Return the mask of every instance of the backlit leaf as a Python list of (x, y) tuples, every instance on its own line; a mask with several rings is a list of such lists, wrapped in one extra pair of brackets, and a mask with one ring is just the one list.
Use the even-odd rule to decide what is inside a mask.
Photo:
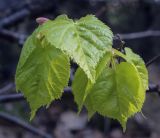
[(144, 102), (145, 95), (145, 91), (141, 84), (139, 75), (137, 71), (133, 65), (129, 63), (125, 62), (118, 64), (115, 68), (116, 69), (106, 68), (104, 70), (98, 78), (96, 82), (90, 91), (89, 95), (87, 96), (86, 101), (89, 106), (89, 108), (93, 110), (92, 112), (97, 112), (104, 116), (110, 117), (119, 121), (123, 127), (125, 131), (127, 119), (131, 116), (135, 114), (137, 112), (141, 111), (142, 106)]
[(133, 52), (131, 49), (126, 47), (125, 49), (126, 55), (126, 57), (127, 61), (132, 62), (134, 64), (138, 71), (142, 81), (143, 85), (146, 91), (148, 88), (148, 72), (144, 62), (142, 58), (138, 55), (134, 53)]
[(69, 59), (67, 55), (66, 55), (58, 49), (54, 47), (49, 45), (45, 40), (46, 39), (40, 40), (37, 39), (34, 34), (27, 39), (25, 44), (22, 50), (19, 63), (16, 72), (16, 89), (22, 91), (24, 95), (29, 103), (31, 108), (31, 118), (33, 118), (38, 108), (45, 105), (49, 105), (54, 99), (57, 99), (61, 97), (64, 87), (67, 86), (69, 78), (70, 70)]
[(52, 22), (51, 20), (42, 25), (42, 27), (38, 35), (42, 37), (45, 36), (47, 41), (53, 46), (63, 51), (73, 59), (83, 70), (89, 79), (93, 82), (95, 81), (96, 72), (95, 69), (99, 61), (104, 55), (106, 52), (111, 50), (112, 41), (112, 37), (113, 35), (109, 27), (108, 27), (94, 16), (93, 15), (89, 15), (78, 20), (74, 21), (70, 19), (65, 15), (61, 15), (54, 20)]
[[(85, 99), (90, 91), (89, 91), (93, 86), (93, 82), (92, 84), (90, 80), (89, 80), (84, 72), (81, 68), (78, 68), (75, 74), (74, 80), (73, 81), (72, 88), (74, 96), (74, 97), (76, 104), (77, 102), (79, 113), (81, 109), (85, 100)], [(106, 69), (111, 58), (111, 53), (107, 52), (103, 58), (101, 59), (99, 64), (97, 65), (96, 70), (96, 78), (98, 78), (98, 77), (104, 69), (106, 66)]]

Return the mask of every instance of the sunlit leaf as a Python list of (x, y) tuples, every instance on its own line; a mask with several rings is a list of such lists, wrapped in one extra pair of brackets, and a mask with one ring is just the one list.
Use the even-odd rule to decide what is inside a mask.
[(106, 52), (111, 50), (112, 43), (112, 39), (113, 35), (109, 27), (107, 26), (99, 20), (94, 16), (93, 15), (89, 15), (78, 20), (74, 21), (70, 19), (65, 15), (61, 15), (54, 20), (51, 20), (42, 25), (42, 27), (38, 35), (42, 37), (45, 36), (47, 41), (53, 46), (63, 51), (73, 59), (83, 70), (89, 79), (93, 82), (95, 81), (96, 72), (95, 69), (99, 61), (104, 55)]
[(38, 108), (45, 105), (49, 105), (54, 99), (57, 99), (61, 97), (64, 87), (67, 86), (69, 78), (70, 71), (69, 58), (63, 53), (60, 50), (53, 47), (46, 43), (45, 40), (35, 40), (37, 39), (34, 34), (27, 39), (25, 44), (22, 50), (19, 63), (16, 72), (16, 89), (22, 91), (24, 95), (29, 103), (31, 108), (31, 118), (33, 118)]
[[(90, 91), (88, 91), (92, 88), (93, 84), (87, 77), (83, 70), (80, 68), (78, 68), (75, 74), (74, 80), (73, 81), (72, 88), (74, 96), (75, 102), (77, 103), (79, 111), (79, 113), (81, 109), (85, 100), (85, 99)], [(105, 67), (107, 67), (111, 57), (111, 53), (107, 52), (103, 58), (101, 59), (99, 64), (97, 65), (96, 70), (96, 78), (98, 78), (98, 77), (101, 73)]]
[(133, 52), (131, 49), (126, 47), (125, 49), (126, 55), (126, 57), (127, 61), (132, 62), (134, 64), (138, 71), (142, 81), (143, 85), (146, 90), (148, 89), (148, 72), (144, 62), (142, 58), (138, 55), (134, 53)]
[(137, 71), (133, 65), (129, 63), (125, 62), (118, 65), (113, 69), (109, 68), (105, 68), (104, 70), (98, 78), (96, 82), (90, 91), (89, 95), (87, 96), (86, 101), (89, 106), (90, 110), (94, 110), (91, 112), (97, 112), (104, 116), (110, 117), (111, 118), (116, 119), (120, 122), (123, 127), (125, 131), (127, 119), (131, 116), (135, 114), (137, 112), (141, 111), (142, 106), (144, 102), (145, 95), (145, 91), (140, 82), (140, 77)]

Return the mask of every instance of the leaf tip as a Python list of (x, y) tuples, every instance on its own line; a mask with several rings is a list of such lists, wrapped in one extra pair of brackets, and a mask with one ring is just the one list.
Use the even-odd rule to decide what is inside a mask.
[(126, 126), (127, 118), (125, 118), (123, 119), (118, 120), (120, 123), (122, 127), (123, 131), (124, 134), (126, 130)]
[(35, 116), (37, 110), (32, 110), (31, 112), (30, 121), (32, 121)]
[(94, 114), (94, 112), (88, 112), (88, 121), (90, 121)]

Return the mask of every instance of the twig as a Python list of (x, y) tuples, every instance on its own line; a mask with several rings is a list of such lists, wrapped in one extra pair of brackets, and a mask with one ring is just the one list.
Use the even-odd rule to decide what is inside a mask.
[(11, 41), (16, 41), (20, 44), (23, 44), (25, 39), (27, 38), (27, 35), (17, 33), (6, 29), (1, 29), (0, 32), (0, 38), (1, 38)]
[(160, 94), (160, 92), (159, 85), (151, 84), (149, 86), (149, 90), (145, 91), (148, 93), (156, 93)]
[(7, 92), (14, 88), (14, 84), (12, 83), (8, 83), (8, 84), (4, 86), (4, 87), (0, 89), (0, 94), (6, 93)]
[(22, 94), (9, 94), (5, 95), (0, 95), (0, 103), (5, 103), (17, 101), (24, 100), (24, 98)]
[(146, 63), (146, 65), (147, 67), (160, 58), (160, 55), (156, 55), (158, 56), (153, 57), (151, 60)]
[[(125, 44), (124, 40), (123, 42), (122, 39), (129, 39), (140, 38), (149, 36), (145, 34), (150, 34), (150, 36), (153, 35), (153, 36), (160, 36), (160, 31), (146, 31), (145, 32), (141, 33), (143, 32), (136, 33), (126, 34), (118, 34), (114, 35), (113, 40), (114, 40), (113, 43), (114, 41), (113, 45), (116, 46), (117, 44), (116, 44), (118, 40), (118, 47), (119, 46), (117, 49), (121, 51), (123, 49), (123, 45)], [(153, 57), (151, 60), (146, 63), (146, 65), (147, 67), (160, 58), (160, 55), (156, 55), (158, 56)], [(139, 34), (139, 36), (137, 35), (136, 37), (136, 34)], [(155, 35), (154, 34), (154, 32), (156, 32), (158, 33), (155, 33)], [(151, 33), (146, 33), (149, 32)], [(120, 47), (120, 50), (119, 48)]]
[(9, 25), (13, 24), (18, 21), (22, 19), (23, 19), (30, 14), (30, 11), (27, 9), (23, 9), (19, 11), (18, 11), (15, 13), (9, 16), (2, 19), (1, 18), (0, 24), (0, 28), (5, 27)]
[[(24, 94), (18, 93), (20, 94), (13, 94), (1, 95), (0, 98), (0, 103), (5, 103), (18, 101), (23, 100), (25, 99), (23, 95)], [(160, 90), (158, 85), (150, 84), (149, 86), (149, 90), (147, 90), (147, 93), (159, 93), (160, 95)], [(71, 87), (68, 87), (64, 89), (64, 93), (71, 93), (72, 91)]]
[(52, 138), (54, 137), (42, 131), (37, 129), (37, 128), (34, 127), (22, 120), (16, 117), (3, 112), (0, 112), (0, 119), (10, 122), (12, 124), (18, 125), (19, 126), (32, 133), (42, 137), (45, 138)]
[[(25, 99), (23, 95), (24, 94), (19, 93), (17, 94), (10, 94), (4, 95), (0, 95), (0, 103), (3, 103), (14, 102), (18, 101), (23, 100)], [(64, 92), (67, 93), (69, 92), (70, 94), (71, 90), (72, 92), (71, 87), (68, 87), (64, 89)]]
[(160, 36), (160, 30), (148, 30), (146, 31), (139, 32), (124, 34), (119, 34), (121, 38), (122, 39), (127, 40), (132, 39), (136, 39), (148, 37), (151, 37), (155, 36), (153, 37)]
[[(160, 30), (149, 30), (145, 31), (139, 32), (124, 34), (118, 34), (118, 35), (122, 41), (123, 40), (138, 39), (148, 37), (155, 37), (160, 36)], [(21, 34), (14, 32), (4, 29), (1, 29), (0, 32), (0, 37), (9, 40), (7, 39), (14, 41), (12, 40), (16, 41), (15, 40), (19, 42), (21, 45), (25, 42), (24, 41), (27, 37), (27, 35), (23, 34)], [(12, 20), (12, 19), (14, 16), (14, 14), (12, 18), (9, 18), (9, 17), (5, 19), (7, 21), (2, 21), (4, 23), (1, 23), (1, 20), (0, 23), (0, 27), (1, 25), (2, 24), (9, 24), (8, 22)], [(96, 13), (98, 17), (99, 16), (101, 15), (99, 14), (102, 14), (101, 9)], [(114, 41), (118, 39), (119, 41), (119, 39), (116, 34), (113, 39), (114, 39)], [(104, 11), (105, 7), (106, 6), (102, 7), (103, 10), (102, 11)], [(14, 19), (13, 20), (17, 21), (15, 20), (18, 18), (16, 18)], [(20, 17), (19, 15), (18, 17)]]
[(114, 47), (118, 50), (122, 52), (124, 52), (125, 45), (125, 41), (122, 40), (120, 35), (119, 34), (115, 34), (117, 35), (114, 35), (113, 40), (113, 47)]

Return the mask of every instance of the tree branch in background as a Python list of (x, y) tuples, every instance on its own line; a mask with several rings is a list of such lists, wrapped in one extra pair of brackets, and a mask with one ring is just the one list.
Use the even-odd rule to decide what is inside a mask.
[(1, 118), (4, 122), (4, 120), (11, 123), (12, 124), (14, 124), (21, 127), (22, 128), (32, 133), (42, 137), (45, 138), (52, 138), (54, 137), (50, 135), (34, 127), (22, 120), (12, 115), (6, 114), (8, 113), (0, 112), (0, 120)]
[[(17, 94), (10, 94), (0, 95), (0, 103), (2, 103), (15, 102), (20, 101), (25, 99), (23, 95), (24, 94), (19, 93)], [(72, 92), (71, 87), (68, 87), (64, 89), (64, 92), (67, 93), (69, 92), (70, 94)]]
[[(160, 32), (159, 30), (155, 31), (150, 30), (150, 31), (139, 32), (124, 34), (117, 34), (120, 36), (121, 40), (127, 40), (138, 39), (148, 37), (160, 37)], [(24, 34), (20, 34), (6, 29), (1, 29), (0, 32), (0, 37), (7, 40), (13, 41), (17, 41), (19, 43), (23, 44), (25, 39), (27, 38), (27, 35)], [(116, 34), (114, 37), (114, 40), (120, 39), (119, 38), (118, 39)], [(40, 19), (38, 19), (37, 23), (38, 22), (42, 22), (38, 20)]]
[(0, 90), (0, 94), (2, 94), (6, 93), (12, 89), (16, 88), (15, 87), (13, 83), (8, 83), (8, 84), (1, 88)]
[[(146, 37), (153, 37), (160, 36), (160, 30), (147, 30), (145, 31), (138, 32), (123, 34), (117, 34), (119, 35), (121, 39), (127, 40), (134, 39), (138, 39)], [(107, 9), (107, 8), (106, 4), (105, 6), (103, 6), (94, 14), (98, 17), (101, 16)]]
[(160, 90), (159, 85), (151, 84), (149, 86), (149, 90), (145, 91), (148, 93), (158, 93), (160, 96)]
[(160, 36), (160, 30), (148, 30), (146, 31), (139, 32), (124, 34), (119, 34), (122, 40), (123, 39), (125, 40), (136, 39), (148, 37), (153, 37)]
[(160, 55), (156, 55), (158, 56), (153, 57), (151, 60), (146, 63), (146, 65), (147, 67), (153, 63), (157, 60), (160, 59)]
[(11, 41), (11, 42), (14, 41), (18, 42), (18, 44), (23, 45), (24, 42), (27, 37), (27, 35), (17, 33), (6, 29), (0, 29), (0, 38), (4, 38), (3, 39)]
[[(15, 102), (20, 101), (25, 99), (23, 95), (24, 94), (18, 93), (20, 94), (12, 94), (0, 95), (0, 103), (4, 103)], [(147, 90), (147, 93), (156, 93), (160, 94), (160, 90), (158, 85), (150, 84), (149, 86), (149, 90)], [(71, 93), (72, 91), (71, 87), (68, 87), (64, 89), (64, 93)]]
[(14, 23), (19, 21), (19, 20), (23, 19), (30, 14), (30, 11), (27, 9), (23, 9), (19, 11), (18, 10), (15, 14), (14, 12), (13, 14), (2, 19), (1, 18), (0, 24), (0, 28), (5, 27), (9, 25), (15, 24)]
[(24, 100), (23, 94), (19, 93), (20, 94), (10, 94), (0, 95), (0, 103), (4, 103), (13, 102), (17, 101)]
[[(1, 20), (0, 22), (0, 37), (8, 40), (14, 41), (18, 41), (18, 43), (22, 45), (24, 42), (24, 41), (27, 37), (28, 36), (24, 34), (20, 34), (9, 30), (3, 29), (1, 28), (2, 26), (6, 26), (18, 21), (29, 15), (30, 11), (25, 9), (21, 11), (19, 11), (17, 12), (12, 15)], [(148, 37), (156, 37), (160, 36), (160, 30), (147, 30), (145, 31), (132, 33), (122, 34), (118, 34), (122, 40), (127, 40), (138, 39)], [(36, 19), (36, 21), (38, 24), (42, 24), (49, 19), (42, 17), (40, 17)], [(101, 15), (106, 10), (106, 6), (104, 6), (98, 11), (97, 11), (96, 15), (97, 17)], [(115, 35), (114, 40), (119, 39), (119, 38), (115, 37), (118, 35)]]

